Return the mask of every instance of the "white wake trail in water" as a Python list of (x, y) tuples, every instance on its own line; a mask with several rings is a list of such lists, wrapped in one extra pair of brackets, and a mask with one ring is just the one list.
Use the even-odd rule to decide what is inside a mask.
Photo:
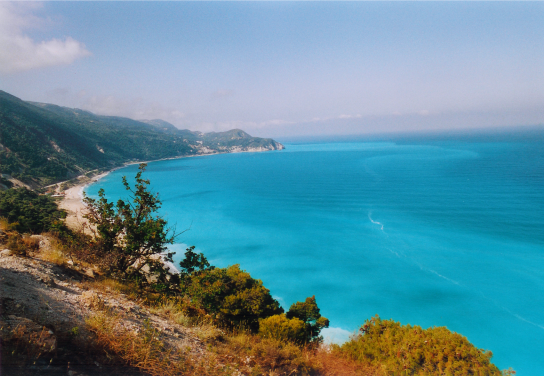
[(544, 330), (544, 326), (542, 325), (529, 320), (514, 312), (509, 309), (498, 302), (494, 299), (489, 297), (481, 291), (478, 291), (482, 297), (491, 302), (497, 307), (501, 309), (519, 320), (520, 320), (534, 326), (539, 328), (540, 329)]
[(368, 215), (369, 220), (374, 224), (381, 226), (380, 230), (384, 231), (384, 225), (381, 223), (377, 221), (374, 221), (371, 216), (372, 214), (372, 212), (369, 212)]
[(390, 248), (385, 248), (388, 250), (393, 254), (397, 256), (399, 258), (406, 258), (406, 256), (404, 255), (401, 256), (400, 254), (394, 251)]
[(439, 277), (444, 279), (456, 285), (461, 286), (462, 286), (460, 283), (447, 277), (443, 275), (442, 275), (434, 270), (419, 265), (421, 269), (427, 271), (436, 275)]

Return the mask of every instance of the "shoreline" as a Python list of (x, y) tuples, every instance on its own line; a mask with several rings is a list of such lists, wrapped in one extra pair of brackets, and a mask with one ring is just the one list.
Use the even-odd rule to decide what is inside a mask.
[[(85, 211), (86, 207), (83, 201), (83, 192), (86, 187), (97, 182), (116, 170), (121, 169), (134, 164), (148, 163), (167, 160), (171, 160), (191, 157), (195, 156), (180, 156), (178, 157), (165, 158), (156, 160), (145, 161), (127, 162), (122, 165), (93, 176), (89, 177), (84, 174), (74, 178), (82, 181), (63, 191), (60, 190), (60, 186), (63, 182), (56, 183), (57, 187), (57, 193), (63, 194), (63, 198), (59, 203), (59, 208), (66, 210), (67, 214), (65, 221), (66, 225), (72, 229), (79, 230), (83, 227)], [(215, 153), (213, 154), (204, 154), (204, 155), (225, 154), (223, 153)], [(197, 156), (203, 156), (201, 155), (194, 155)]]
[(83, 228), (83, 224), (85, 220), (83, 217), (86, 207), (83, 201), (83, 192), (86, 187), (97, 180), (101, 179), (116, 170), (113, 169), (89, 178), (85, 175), (81, 175), (76, 179), (85, 180), (73, 186), (64, 191), (63, 190), (64, 195), (58, 206), (66, 211), (67, 215), (65, 219), (66, 225), (72, 229), (79, 230)]
[[(148, 163), (186, 158), (218, 155), (221, 154), (228, 154), (252, 152), (263, 152), (261, 151), (248, 151), (223, 152), (203, 154), (181, 156), (165, 158), (155, 160), (126, 162), (123, 165), (90, 177), (84, 174), (74, 178), (82, 181), (63, 191), (59, 190), (62, 182), (56, 183), (57, 187), (57, 193), (63, 194), (62, 199), (58, 204), (59, 208), (64, 209), (67, 214), (65, 222), (68, 227), (77, 230), (81, 230), (91, 235), (91, 232), (83, 226), (86, 221), (84, 217), (86, 206), (83, 201), (83, 192), (86, 187), (97, 182), (116, 170), (121, 169), (134, 164)], [(179, 273), (179, 270), (174, 263), (164, 262), (171, 272)], [(273, 151), (271, 150), (263, 150), (266, 151)]]
[[(272, 151), (275, 150), (262, 150), (258, 151), (250, 150), (244, 151), (229, 151), (213, 153), (180, 156), (165, 158), (155, 160), (126, 162), (122, 165), (94, 176), (89, 177), (83, 174), (74, 179), (83, 180), (83, 181), (63, 191), (58, 188), (58, 193), (64, 193), (63, 198), (59, 203), (59, 208), (66, 210), (67, 214), (65, 221), (67, 226), (77, 230), (82, 228), (84, 221), (83, 215), (86, 208), (85, 204), (83, 202), (83, 192), (86, 187), (97, 182), (116, 170), (121, 169), (134, 164), (148, 163), (186, 158), (209, 156), (224, 154), (229, 154), (255, 152)], [(63, 182), (54, 183), (59, 187)]]

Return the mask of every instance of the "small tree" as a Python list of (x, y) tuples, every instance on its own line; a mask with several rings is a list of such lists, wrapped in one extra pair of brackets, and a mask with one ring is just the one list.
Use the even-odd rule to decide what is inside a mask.
[(282, 313), (283, 311), (279, 304), (271, 295), (269, 290), (264, 287), (261, 280), (253, 279), (250, 274), (240, 269), (238, 264), (225, 268), (210, 268), (200, 271), (195, 271), (183, 281), (182, 292), (191, 298), (195, 308), (200, 309), (211, 315), (218, 325), (229, 327), (244, 327), (254, 332), (258, 331), (259, 319)]
[(173, 262), (172, 257), (175, 252), (168, 252), (166, 244), (172, 244), (176, 236), (167, 226), (166, 220), (155, 214), (162, 204), (157, 195), (148, 190), (149, 181), (141, 178), (147, 164), (141, 163), (135, 178), (136, 183), (132, 189), (124, 176), (123, 183), (129, 193), (130, 201), (126, 202), (120, 199), (115, 204), (107, 200), (103, 188), (98, 191), (99, 200), (85, 196), (84, 201), (87, 206), (88, 212), (85, 216), (93, 227), (95, 237), (94, 246), (104, 257), (106, 268), (112, 276), (126, 280), (135, 280), (142, 286), (151, 285), (162, 288), (169, 287), (172, 276), (164, 262)]
[(198, 253), (194, 252), (195, 246), (190, 246), (192, 247), (187, 248), (185, 254), (185, 258), (180, 262), (181, 272), (180, 274), (183, 276), (188, 276), (194, 272), (199, 272), (216, 268), (210, 265), (203, 253)]
[(320, 335), (321, 329), (329, 327), (329, 320), (326, 318), (321, 316), (320, 311), (316, 302), (315, 296), (306, 298), (305, 302), (299, 302), (292, 304), (286, 315), (287, 319), (297, 318), (304, 322), (306, 326), (306, 342), (321, 342), (322, 338)]

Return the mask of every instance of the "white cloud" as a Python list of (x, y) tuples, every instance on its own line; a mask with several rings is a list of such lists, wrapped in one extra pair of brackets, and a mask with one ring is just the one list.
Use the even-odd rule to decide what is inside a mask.
[(47, 41), (35, 41), (25, 34), (25, 30), (44, 24), (45, 20), (35, 16), (33, 12), (38, 8), (40, 4), (16, 3), (8, 3), (0, 2), (0, 72), (9, 73), (50, 66), (70, 64), (76, 60), (91, 54), (83, 44), (67, 36), (63, 40), (55, 38)]

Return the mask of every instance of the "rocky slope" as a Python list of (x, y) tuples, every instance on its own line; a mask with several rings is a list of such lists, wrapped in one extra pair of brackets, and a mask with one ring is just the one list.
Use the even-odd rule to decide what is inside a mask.
[(206, 350), (202, 328), (194, 329), (173, 323), (156, 314), (107, 284), (95, 282), (95, 271), (91, 268), (69, 262), (50, 262), (53, 250), (47, 236), (32, 236), (39, 244), (39, 250), (28, 257), (21, 257), (6, 249), (0, 251), (0, 322), (2, 346), (2, 375), (144, 375), (138, 369), (129, 367), (112, 359), (96, 342), (96, 336), (90, 331), (86, 321), (93, 317), (105, 317), (115, 321), (115, 330), (126, 333), (142, 333), (151, 327), (167, 350), (182, 350), (193, 358), (202, 357)]

